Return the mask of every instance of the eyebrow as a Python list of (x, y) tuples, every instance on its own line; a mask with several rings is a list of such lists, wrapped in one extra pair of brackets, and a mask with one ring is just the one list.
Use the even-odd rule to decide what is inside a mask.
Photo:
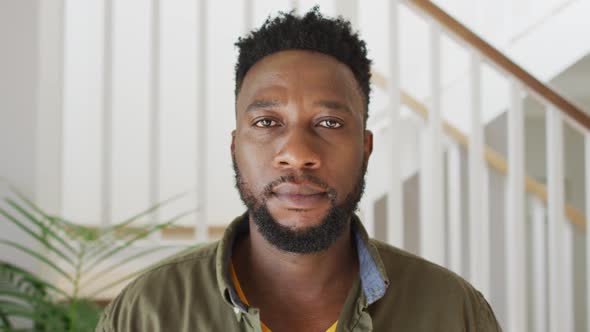
[(276, 107), (283, 105), (284, 105), (284, 103), (278, 100), (274, 100), (258, 99), (259, 100), (255, 100), (246, 108), (246, 112), (249, 112), (261, 109)]
[(313, 106), (316, 107), (321, 107), (333, 110), (345, 112), (351, 114), (353, 114), (352, 110), (346, 105), (340, 102), (331, 100), (320, 100), (315, 102), (314, 102)]
[[(246, 112), (250, 112), (262, 109), (277, 107), (285, 105), (285, 103), (278, 100), (259, 99), (254, 101), (246, 108)], [(331, 100), (320, 100), (313, 103), (313, 107), (321, 107), (326, 108), (332, 110), (339, 111), (351, 114), (353, 113), (351, 109), (346, 105), (340, 102)]]

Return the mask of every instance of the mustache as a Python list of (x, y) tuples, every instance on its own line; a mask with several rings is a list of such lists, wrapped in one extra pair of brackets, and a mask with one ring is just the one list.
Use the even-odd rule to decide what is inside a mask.
[(335, 189), (331, 187), (324, 181), (318, 177), (313, 175), (304, 173), (299, 175), (291, 174), (281, 176), (267, 184), (264, 188), (262, 194), (265, 200), (273, 195), (273, 189), (277, 186), (284, 183), (295, 183), (293, 184), (309, 183), (313, 184), (325, 190), (329, 198), (333, 201), (336, 199), (337, 193)]

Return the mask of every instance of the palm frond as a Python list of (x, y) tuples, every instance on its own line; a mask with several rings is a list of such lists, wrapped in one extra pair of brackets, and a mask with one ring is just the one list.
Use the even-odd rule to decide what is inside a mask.
[[(47, 239), (38, 234), (29, 227), (12, 215), (5, 210), (0, 207), (0, 214), (2, 215), (18, 227), (45, 246), (47, 248), (73, 266), (75, 264), (71, 258), (66, 255), (60, 250), (51, 244), (51, 242)], [(48, 229), (42, 224), (40, 226), (42, 230)], [(26, 214), (26, 211), (20, 210), (21, 212)]]
[(30, 294), (28, 294), (19, 289), (20, 290), (9, 290), (3, 289), (5, 290), (0, 290), (0, 294), (4, 300), (9, 300), (16, 301), (13, 303), (21, 303), (21, 304), (25, 303), (31, 306), (31, 307), (36, 306), (48, 305), (52, 304), (51, 300), (48, 297)]
[(54, 329), (56, 318), (61, 315), (63, 321), (64, 312), (61, 306), (53, 302), (53, 298), (49, 295), (46, 289), (47, 284), (51, 288), (55, 288), (29, 272), (12, 264), (0, 261), (0, 314), (3, 318), (1, 324), (8, 325), (12, 331), (10, 317), (20, 317), (31, 320), (34, 324), (34, 331), (46, 331), (63, 330), (63, 328)]
[[(119, 285), (159, 264), (153, 264), (136, 272), (130, 273), (106, 285), (95, 282), (107, 272), (116, 270), (132, 262), (162, 250), (172, 248), (177, 246), (162, 246), (145, 248), (123, 258), (113, 257), (151, 234), (171, 225), (187, 215), (194, 213), (194, 210), (180, 214), (163, 223), (136, 227), (133, 223), (188, 194), (184, 193), (173, 196), (138, 213), (118, 224), (105, 228), (83, 226), (59, 216), (50, 215), (0, 177), (0, 182), (5, 181), (14, 195), (3, 200), (8, 205), (0, 207), (0, 218), (7, 220), (43, 246), (41, 250), (26, 246), (10, 239), (0, 239), (0, 246), (11, 247), (35, 259), (72, 284), (73, 291), (66, 290), (55, 284), (17, 266), (0, 261), (0, 330), (6, 328), (13, 330), (11, 319), (15, 317), (23, 317), (33, 321), (34, 325), (32, 331), (92, 331), (97, 322), (101, 311), (93, 302), (81, 298), (79, 294), (87, 294), (86, 288), (94, 292), (92, 296)], [(88, 274), (99, 266), (100, 272)]]
[(28, 207), (38, 214), (43, 217), (43, 219), (48, 223), (48, 227), (55, 231), (56, 227), (60, 231), (65, 231), (62, 224), (55, 222), (55, 218), (46, 213), (23, 194), (15, 188), (13, 186), (9, 185), (11, 189), (19, 199), (23, 201)]
[[(44, 308), (30, 308), (15, 306), (11, 306), (8, 304), (2, 304), (2, 309), (6, 317), (20, 317), (28, 319), (32, 321), (34, 325), (32, 331), (66, 331), (68, 324), (67, 315), (65, 310), (54, 305)], [(8, 331), (15, 331), (11, 329)]]
[(25, 253), (43, 263), (47, 266), (52, 268), (55, 271), (70, 281), (73, 281), (73, 278), (65, 271), (56, 264), (54, 263), (48, 258), (41, 254), (34, 251), (15, 242), (7, 240), (0, 239), (0, 244), (4, 244)]
[[(69, 299), (69, 294), (63, 290), (44, 280), (38, 277), (26, 270), (6, 262), (0, 262), (0, 290), (4, 284), (4, 289), (7, 289), (9, 283), (21, 290), (27, 291), (30, 289), (34, 290), (35, 295), (41, 295), (45, 296), (47, 291), (52, 291), (61, 296)], [(29, 284), (29, 286), (21, 285), (23, 284)]]
[(85, 258), (90, 258), (96, 255), (97, 252), (102, 252), (106, 246), (112, 245), (112, 240), (118, 238), (117, 234), (128, 234), (130, 233), (127, 227), (141, 218), (152, 213), (160, 208), (177, 200), (187, 195), (189, 192), (184, 192), (173, 196), (163, 201), (153, 205), (131, 217), (126, 220), (104, 229), (100, 234), (100, 238), (96, 241), (94, 246), (89, 248)]
[(98, 272), (94, 273), (91, 277), (86, 278), (86, 280), (81, 280), (80, 290), (85, 289), (87, 285), (91, 284), (99, 279), (107, 273), (114, 271), (121, 267), (126, 265), (142, 257), (147, 256), (162, 250), (174, 248), (176, 246), (157, 246), (159, 247), (145, 249), (134, 255), (125, 258), (106, 267)]
[(5, 313), (2, 310), (0, 305), (0, 328), (3, 328), (1, 329), (9, 331), (13, 330), (13, 327), (9, 319), (9, 316)]
[(110, 251), (107, 252), (100, 256), (89, 264), (83, 272), (83, 274), (86, 274), (105, 260), (111, 257), (115, 254), (131, 246), (135, 242), (144, 238), (157, 231), (161, 229), (169, 226), (176, 222), (180, 219), (195, 212), (193, 211), (189, 211), (176, 216), (172, 218), (168, 221), (162, 224), (151, 225), (145, 228), (145, 230), (139, 234), (119, 245)]
[(140, 218), (145, 216), (159, 209), (164, 206), (173, 202), (187, 195), (189, 193), (185, 192), (173, 196), (160, 202), (153, 205), (131, 217), (130, 218), (107, 229), (106, 233), (111, 232), (116, 232), (121, 230), (126, 227)]
[[(56, 233), (52, 226), (50, 221), (51, 217), (44, 217), (46, 222), (44, 223), (33, 215), (32, 213), (26, 210), (26, 208), (7, 197), (6, 202), (16, 210), (20, 212), (24, 216), (31, 222), (38, 226), (41, 231), (44, 235), (49, 235), (52, 239), (57, 241), (67, 249), (73, 254), (77, 254), (77, 250), (71, 246), (71, 245), (64, 241), (63, 237)], [(49, 222), (49, 225), (46, 223)]]

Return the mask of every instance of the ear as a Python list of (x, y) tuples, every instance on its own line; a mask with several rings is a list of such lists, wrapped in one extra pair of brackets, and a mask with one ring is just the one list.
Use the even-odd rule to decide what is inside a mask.
[(370, 130), (365, 130), (364, 135), (364, 156), (365, 160), (364, 161), (367, 166), (368, 162), (373, 150), (373, 134)]

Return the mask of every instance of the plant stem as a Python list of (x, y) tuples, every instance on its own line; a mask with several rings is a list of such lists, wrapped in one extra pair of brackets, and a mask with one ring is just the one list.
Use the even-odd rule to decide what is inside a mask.
[(73, 292), (70, 303), (69, 310), (70, 332), (74, 332), (76, 329), (76, 324), (77, 314), (76, 312), (78, 299), (79, 285), (81, 277), (81, 271), (83, 258), (85, 254), (86, 248), (85, 242), (81, 241), (80, 244), (80, 250), (76, 258), (77, 260), (76, 264), (75, 275), (73, 283)]

